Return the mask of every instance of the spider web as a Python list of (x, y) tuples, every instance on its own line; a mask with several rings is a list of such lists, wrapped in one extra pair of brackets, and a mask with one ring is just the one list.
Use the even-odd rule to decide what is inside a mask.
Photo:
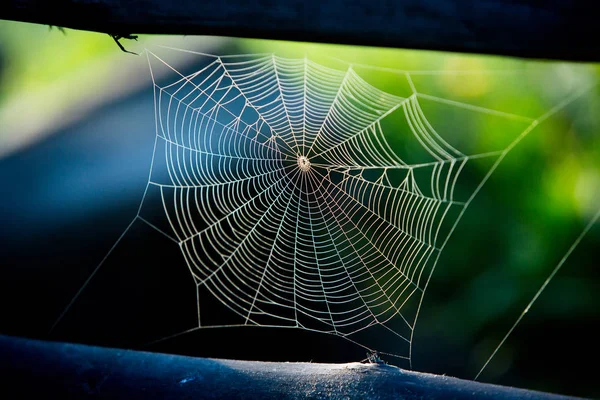
[[(399, 75), (409, 86), (412, 93), (404, 98), (382, 91), (361, 78), (352, 64), (342, 69), (326, 67), (306, 58), (288, 59), (269, 54), (222, 56), (196, 53), (207, 60), (203, 68), (186, 75), (155, 54), (147, 50), (150, 69), (169, 68), (174, 79), (161, 85), (153, 78), (157, 132), (149, 180), (135, 221), (141, 220), (177, 244), (196, 285), (197, 325), (162, 340), (207, 327), (262, 326), (297, 328), (340, 336), (364, 347), (410, 361), (413, 333), (427, 283), (451, 234), (472, 199), (512, 147), (545, 117), (536, 120), (426, 95), (418, 92), (408, 72)], [(518, 132), (503, 148), (473, 155), (451, 143), (428, 119), (422, 103), (430, 101), (472, 113), (511, 121), (519, 126)], [(208, 296), (232, 311), (227, 318), (208, 317), (201, 309)], [(486, 168), (475, 185), (457, 185), (473, 163)], [(161, 203), (163, 215), (145, 212), (147, 203)], [(381, 346), (383, 334), (393, 336), (393, 347)], [(403, 129), (385, 121), (404, 121)], [(379, 334), (364, 334), (373, 329)]]

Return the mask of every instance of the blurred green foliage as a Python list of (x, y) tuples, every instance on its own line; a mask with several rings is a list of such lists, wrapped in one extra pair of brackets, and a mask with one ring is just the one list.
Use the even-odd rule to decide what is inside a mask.
[(115, 50), (115, 45), (108, 36), (95, 33), (63, 30), (42, 25), (20, 23), (9, 21), (0, 21), (0, 37), (1, 49), (5, 62), (2, 87), (0, 94), (0, 101), (21, 91), (34, 89), (40, 86), (49, 85), (61, 75), (67, 75), (89, 64), (90, 59), (96, 59), (104, 54)]

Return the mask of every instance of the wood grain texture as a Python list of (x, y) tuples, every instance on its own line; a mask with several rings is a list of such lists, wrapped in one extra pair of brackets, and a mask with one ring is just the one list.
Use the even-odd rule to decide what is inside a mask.
[(240, 361), (198, 358), (52, 342), (47, 342), (0, 335), (0, 371), (3, 383), (0, 388), (0, 397), (5, 398), (40, 398), (73, 399), (83, 398), (106, 399), (207, 399), (218, 398), (273, 399), (277, 400), (314, 398), (343, 399), (353, 398), (414, 400), (419, 399), (502, 399), (558, 400), (566, 397), (538, 392), (473, 382), (442, 376), (405, 371), (385, 364), (363, 364), (359, 363), (339, 364), (283, 363)]
[(597, 24), (600, 19), (600, 7), (587, 0), (306, 0), (182, 0), (178, 1), (156, 0), (3, 0), (0, 4), (0, 18), (115, 34), (159, 34), (212, 35), (322, 42), (495, 54), (535, 58), (593, 61), (600, 61)]

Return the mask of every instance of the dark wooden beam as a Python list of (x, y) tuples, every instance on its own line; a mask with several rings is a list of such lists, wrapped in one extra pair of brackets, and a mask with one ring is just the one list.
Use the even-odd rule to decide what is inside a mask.
[(214, 35), (306, 41), (495, 54), (534, 58), (592, 61), (600, 61), (600, 48), (597, 24), (600, 19), (600, 8), (591, 0), (309, 0), (85, 0), (3, 0), (0, 4), (0, 18), (115, 34), (157, 34)]
[(515, 399), (542, 400), (567, 399), (564, 397), (538, 392), (486, 384), (447, 377), (406, 371), (383, 364), (343, 364), (275, 363), (208, 359), (33, 340), (0, 335), (0, 370), (2, 381), (0, 392), (1, 398), (42, 398), (71, 399), (83, 398), (106, 399), (204, 399), (227, 398), (262, 399), (295, 399), (318, 398), (341, 399), (354, 398), (415, 400), (420, 399)]

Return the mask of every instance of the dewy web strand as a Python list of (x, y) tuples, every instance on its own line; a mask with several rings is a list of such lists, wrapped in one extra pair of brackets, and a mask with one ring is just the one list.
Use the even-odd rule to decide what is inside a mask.
[[(399, 73), (413, 91), (404, 98), (379, 90), (361, 78), (351, 65), (341, 70), (325, 67), (307, 58), (287, 59), (272, 55), (215, 56), (197, 53), (205, 62), (203, 68), (186, 75), (152, 52), (146, 51), (155, 91), (156, 137), (149, 178), (138, 213), (106, 258), (136, 221), (142, 222), (177, 243), (197, 290), (197, 326), (156, 341), (165, 340), (200, 329), (228, 326), (265, 326), (294, 328), (334, 335), (410, 362), (415, 324), (430, 277), (449, 238), (471, 201), (508, 152), (538, 124), (537, 120), (420, 94), (407, 71)], [(473, 155), (453, 146), (428, 119), (420, 102), (426, 100), (443, 102), (446, 106), (525, 123), (523, 130), (507, 148)], [(390, 132), (383, 122), (392, 115), (403, 118), (407, 126), (406, 139), (422, 150), (421, 158), (413, 161), (390, 143)], [(488, 158), (492, 160), (490, 169), (466, 199), (457, 199), (455, 189), (470, 161)], [(400, 343), (390, 351), (354, 339), (358, 332), (380, 326)], [(202, 311), (203, 296), (210, 296), (231, 312), (230, 323), (211, 323)], [(160, 86), (154, 78), (154, 68), (168, 68), (174, 79)], [(159, 198), (163, 216), (145, 215), (144, 203)], [(52, 327), (57, 326), (105, 260), (101, 261)]]

